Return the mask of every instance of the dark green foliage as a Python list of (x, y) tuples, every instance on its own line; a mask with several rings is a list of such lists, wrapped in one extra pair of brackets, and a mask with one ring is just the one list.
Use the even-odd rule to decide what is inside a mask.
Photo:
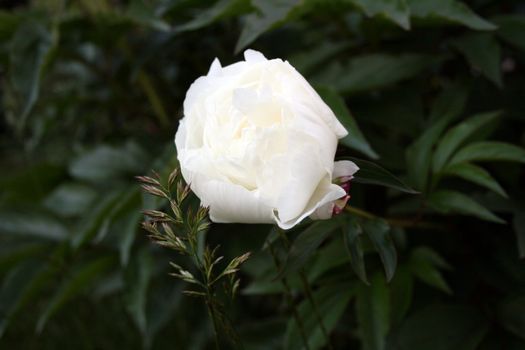
[[(212, 310), (225, 333), (237, 334), (245, 349), (315, 349), (414, 350), (525, 349), (525, 339), (525, 13), (521, 0), (78, 0), (2, 1), (0, 19), (0, 349), (213, 349), (214, 333), (204, 301), (210, 301), (200, 283), (210, 281), (218, 303)], [(267, 225), (212, 224), (208, 228), (203, 211), (196, 211), (199, 201), (172, 177), (169, 197), (160, 192), (156, 175), (141, 179), (150, 195), (142, 193), (134, 177), (157, 169), (164, 180), (178, 166), (173, 141), (187, 88), (218, 57), (224, 65), (242, 59), (241, 51), (249, 47), (262, 51), (267, 57), (287, 59), (317, 90), (350, 133), (341, 142), (336, 158), (354, 160), (361, 169), (351, 183), (349, 207), (331, 221), (305, 222), (289, 231), (278, 231)], [(146, 227), (161, 246), (153, 243), (140, 225), (143, 210), (157, 224)], [(221, 349), (234, 347), (225, 334), (219, 335)], [(239, 256), (248, 251), (254, 253), (240, 268)], [(170, 215), (174, 227), (163, 227), (164, 215)], [(211, 272), (210, 277), (200, 274), (203, 266)], [(211, 275), (224, 273), (217, 283)]]

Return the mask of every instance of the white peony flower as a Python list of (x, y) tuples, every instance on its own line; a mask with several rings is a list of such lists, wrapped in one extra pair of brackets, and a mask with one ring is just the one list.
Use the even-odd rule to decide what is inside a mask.
[(358, 168), (352, 161), (333, 162), (338, 141), (348, 133), (329, 108), (304, 78), (286, 61), (279, 59), (268, 60), (259, 52), (249, 49), (243, 54), (246, 59), (223, 68), (217, 58), (213, 62), (207, 75), (199, 78), (189, 87), (184, 103), (184, 117), (180, 123), (175, 139), (182, 174), (185, 180), (200, 199), (203, 206), (209, 207), (211, 221), (225, 223), (277, 223), (282, 229), (289, 229), (308, 216), (314, 219), (326, 219), (341, 210), (348, 197), (344, 187), (332, 183), (338, 178), (344, 182), (349, 180)]

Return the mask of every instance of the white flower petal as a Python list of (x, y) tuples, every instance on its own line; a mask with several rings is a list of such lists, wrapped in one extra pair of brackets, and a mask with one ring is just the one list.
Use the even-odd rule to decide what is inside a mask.
[[(290, 96), (295, 99), (307, 97), (308, 105), (316, 109), (317, 117), (325, 123), (335, 134), (338, 139), (342, 138), (348, 135), (347, 131), (339, 121), (333, 112), (325, 102), (324, 102), (316, 91), (298, 71), (286, 61), (285, 63), (289, 68), (290, 75), (289, 82)], [(302, 90), (302, 95), (297, 92)]]
[(309, 217), (313, 220), (325, 220), (329, 219), (333, 216), (333, 212), (335, 204), (335, 200), (332, 200), (318, 207)]
[(307, 206), (320, 182), (323, 177), (327, 176), (328, 172), (323, 166), (319, 159), (318, 152), (313, 146), (299, 146), (291, 145), (290, 147), (295, 153), (288, 158), (287, 173), (282, 175), (286, 180), (283, 184), (282, 190), (277, 200), (277, 211), (280, 222), (286, 222), (291, 220), (302, 214)]
[(209, 70), (208, 72), (208, 76), (220, 76), (222, 71), (222, 67), (220, 62), (218, 58), (215, 58), (211, 65)]
[[(309, 216), (315, 219), (327, 219), (331, 217), (331, 210), (333, 207), (333, 202), (337, 199), (342, 197), (347, 193), (339, 186), (332, 184), (331, 183), (327, 175), (319, 184), (309, 201), (303, 213), (297, 217), (287, 221), (282, 220), (276, 216), (275, 219), (280, 228), (287, 229), (291, 228), (300, 222), (305, 218)], [(330, 210), (328, 213), (328, 207)]]
[(264, 204), (259, 200), (255, 191), (249, 191), (241, 186), (215, 180), (210, 180), (201, 185), (200, 190), (207, 195), (203, 197), (202, 205), (210, 208), (210, 218), (213, 222), (222, 223), (273, 223), (272, 209)]
[(245, 61), (250, 63), (265, 62), (267, 61), (266, 57), (260, 52), (255, 50), (250, 49), (246, 49), (248, 50), (245, 50), (244, 55)]
[(336, 161), (334, 164), (334, 170), (332, 175), (332, 179), (336, 179), (342, 177), (349, 177), (354, 175), (359, 169), (359, 168), (354, 162), (346, 160), (342, 160), (344, 161)]

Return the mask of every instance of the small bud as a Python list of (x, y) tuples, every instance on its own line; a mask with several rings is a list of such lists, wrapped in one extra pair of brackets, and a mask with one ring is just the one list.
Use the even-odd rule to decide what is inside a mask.
[(339, 199), (334, 202), (334, 206), (332, 210), (332, 216), (339, 215), (344, 209), (347, 203), (350, 198), (350, 195), (347, 195)]
[(340, 184), (340, 188), (341, 187), (346, 191), (344, 192), (349, 193), (350, 189), (350, 184), (351, 182), (350, 181)]

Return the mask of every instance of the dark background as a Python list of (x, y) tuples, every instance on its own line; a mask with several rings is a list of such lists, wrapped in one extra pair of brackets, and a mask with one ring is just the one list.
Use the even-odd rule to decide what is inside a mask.
[[(289, 61), (315, 86), (351, 133), (340, 145), (338, 157), (357, 157), (383, 166), (408, 185), (396, 186), (389, 175), (365, 174), (352, 187), (350, 205), (386, 220), (387, 229), (376, 242), (366, 214), (342, 213), (343, 222), (357, 221), (364, 228), (359, 247), (348, 242), (348, 226), (329, 234), (304, 265), (336, 349), (395, 349), (412, 350), (525, 349), (525, 262), (525, 171), (525, 7), (521, 1), (475, 0), (227, 0), (213, 1), (181, 0), (0, 1), (0, 349), (212, 349), (212, 329), (202, 302), (181, 294), (187, 286), (169, 275), (169, 261), (188, 264), (175, 253), (153, 244), (139, 227), (142, 209), (160, 205), (150, 196), (143, 194), (133, 177), (155, 169), (165, 176), (177, 164), (173, 140), (187, 87), (206, 72), (215, 56), (225, 65), (242, 59), (242, 50), (249, 47)], [(221, 244), (220, 253), (229, 259), (250, 250), (254, 254), (241, 270), (241, 293), (227, 309), (246, 349), (302, 349), (302, 345), (268, 251), (261, 249), (271, 227), (267, 225), (213, 225), (205, 237), (211, 246)], [(290, 277), (293, 295), (305, 320), (313, 349), (325, 343), (295, 276)], [(466, 149), (461, 174), (442, 171), (459, 150), (482, 141), (479, 153)], [(363, 253), (369, 286), (354, 273), (360, 261), (349, 257), (344, 244)], [(434, 166), (452, 137), (457, 141), (442, 167)], [(288, 234), (292, 240), (301, 235), (302, 226)], [(389, 283), (384, 270), (396, 273)], [(421, 193), (406, 193), (409, 186)]]

